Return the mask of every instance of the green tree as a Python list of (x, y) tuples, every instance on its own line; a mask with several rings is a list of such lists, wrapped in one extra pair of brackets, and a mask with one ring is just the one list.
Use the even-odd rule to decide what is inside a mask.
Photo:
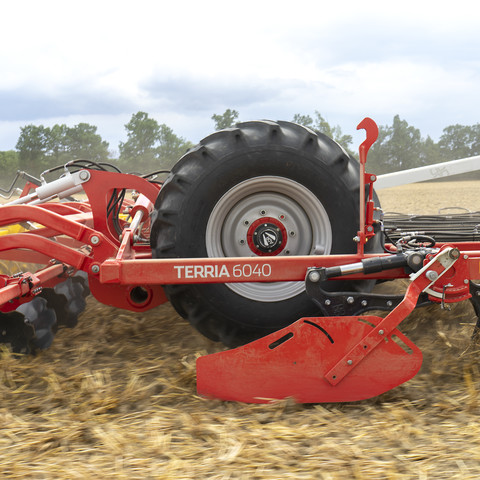
[(60, 125), (56, 124), (52, 128), (48, 129), (48, 133), (46, 135), (46, 146), (47, 150), (46, 154), (50, 159), (51, 163), (59, 165), (72, 159), (68, 155), (67, 137), (68, 127), (64, 124)]
[(19, 156), (18, 152), (11, 150), (7, 151), (0, 151), (0, 165), (2, 169), (2, 174), (0, 177), (0, 185), (3, 189), (9, 187), (12, 181), (15, 176), (17, 170), (19, 170)]
[(444, 128), (438, 144), (441, 152), (443, 160), (451, 160), (480, 155), (480, 123), (472, 126), (467, 126), (456, 124)]
[(424, 164), (423, 149), (424, 142), (421, 137), (420, 130), (410, 125), (404, 120), (400, 119), (399, 115), (396, 115), (391, 126), (380, 126), (378, 139), (371, 148), (369, 155), (369, 166), (368, 170), (373, 173), (380, 174), (388, 172), (403, 170), (420, 166)]
[(21, 133), (16, 145), (19, 157), (19, 168), (29, 173), (36, 175), (47, 169), (74, 159), (83, 158), (95, 161), (104, 161), (108, 159), (108, 143), (102, 140), (101, 136), (97, 133), (97, 127), (83, 122), (73, 127), (68, 127), (64, 124), (51, 127), (28, 125), (21, 128)]
[(160, 125), (155, 119), (149, 117), (147, 113), (143, 112), (136, 112), (125, 126), (127, 133), (127, 141), (119, 143), (120, 159), (120, 165), (125, 170), (146, 173), (160, 169), (168, 169), (193, 145), (181, 137), (177, 137), (171, 128), (164, 124)]
[(65, 129), (64, 141), (59, 143), (59, 148), (65, 148), (71, 159), (76, 159), (81, 158), (96, 161), (96, 162), (107, 161), (109, 154), (108, 149), (109, 145), (97, 132), (97, 127), (86, 123), (80, 123), (72, 128)]
[(354, 153), (350, 148), (353, 142), (352, 136), (350, 135), (343, 134), (341, 127), (337, 125), (332, 127), (319, 112), (315, 110), (315, 118), (313, 118), (309, 115), (295, 114), (292, 121), (311, 129), (317, 133), (321, 133), (333, 139), (345, 149), (350, 155), (354, 155)]
[(216, 131), (232, 127), (234, 126), (238, 118), (239, 114), (236, 110), (227, 109), (222, 115), (217, 114), (213, 114), (211, 118), (214, 122)]
[(42, 126), (28, 125), (21, 128), (21, 132), (16, 145), (16, 148), (19, 154), (19, 168), (22, 170), (32, 174), (37, 175), (48, 167), (48, 160), (47, 153), (49, 149), (49, 128)]

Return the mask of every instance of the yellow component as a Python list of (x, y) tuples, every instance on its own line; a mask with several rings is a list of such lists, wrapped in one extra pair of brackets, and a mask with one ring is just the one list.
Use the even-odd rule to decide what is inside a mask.
[(20, 233), (26, 231), (24, 227), (19, 224), (14, 224), (16, 225), (12, 225), (5, 227), (1, 227), (0, 230), (0, 235), (4, 235), (16, 233)]

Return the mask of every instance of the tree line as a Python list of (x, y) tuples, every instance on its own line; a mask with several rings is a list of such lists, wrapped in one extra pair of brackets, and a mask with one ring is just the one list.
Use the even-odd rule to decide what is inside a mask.
[[(100, 162), (113, 163), (124, 172), (147, 173), (158, 170), (169, 170), (180, 157), (193, 145), (190, 141), (178, 136), (165, 124), (161, 124), (144, 112), (136, 112), (125, 126), (126, 140), (118, 145), (119, 155), (112, 154), (107, 143), (97, 131), (97, 127), (86, 123), (80, 123), (72, 127), (63, 124), (46, 127), (42, 125), (27, 125), (21, 128), (15, 150), (0, 152), (0, 164), (3, 170), (2, 185), (8, 185), (18, 169), (37, 176), (49, 168), (80, 158)], [(469, 126), (455, 124), (444, 128), (438, 143), (429, 137), (423, 138), (420, 131), (395, 114), (391, 125), (379, 125), (379, 138), (369, 152), (368, 171), (377, 174), (381, 174), (480, 154), (480, 124)], [(305, 114), (294, 114), (293, 121), (332, 138), (355, 157), (352, 135), (344, 134), (339, 125), (330, 125), (320, 112), (316, 111), (313, 115)], [(215, 130), (232, 127), (238, 120), (239, 112), (228, 108), (224, 113), (212, 115)]]

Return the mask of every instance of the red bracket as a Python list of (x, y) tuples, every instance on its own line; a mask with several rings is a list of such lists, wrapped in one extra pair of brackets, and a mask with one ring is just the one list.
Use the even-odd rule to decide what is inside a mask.
[[(357, 126), (357, 130), (364, 129), (366, 132), (366, 139), (359, 147), (360, 173), (359, 213), (359, 229), (356, 240), (358, 243), (357, 252), (360, 256), (364, 254), (364, 246), (370, 237), (374, 236), (373, 219), (374, 206), (373, 197), (373, 184), (376, 180), (376, 176), (365, 172), (365, 166), (369, 149), (378, 138), (378, 127), (374, 120), (366, 116)], [(369, 187), (368, 198), (365, 202), (365, 188), (367, 184)]]

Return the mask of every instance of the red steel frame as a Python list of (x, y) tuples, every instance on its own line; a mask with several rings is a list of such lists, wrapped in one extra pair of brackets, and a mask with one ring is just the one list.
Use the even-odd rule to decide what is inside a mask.
[[(29, 299), (42, 286), (61, 281), (73, 270), (83, 270), (89, 274), (90, 289), (96, 298), (103, 303), (135, 311), (144, 311), (167, 301), (161, 286), (167, 284), (292, 281), (303, 281), (309, 268), (339, 266), (358, 262), (364, 259), (388, 254), (365, 254), (363, 250), (365, 244), (373, 234), (373, 184), (375, 176), (365, 173), (365, 163), (368, 150), (376, 138), (378, 130), (373, 120), (366, 119), (358, 126), (367, 130), (367, 138), (360, 148), (361, 187), (360, 204), (367, 208), (360, 208), (360, 228), (357, 235), (358, 247), (356, 254), (315, 256), (274, 256), (227, 258), (152, 259), (149, 244), (134, 242), (134, 232), (129, 228), (124, 228), (121, 241), (106, 213), (108, 202), (115, 189), (135, 190), (141, 194), (136, 202), (131, 205), (131, 216), (141, 211), (148, 231), (148, 214), (152, 211), (160, 186), (137, 176), (112, 172), (90, 170), (90, 179), (82, 185), (89, 201), (83, 202), (13, 205), (0, 207), (0, 227), (28, 221), (41, 225), (38, 229), (0, 236), (0, 259), (37, 263), (47, 265), (57, 264), (54, 269), (47, 268), (34, 274), (28, 273), (16, 278), (5, 278), (0, 293), (0, 310), (6, 311)], [(480, 242), (463, 242), (451, 244), (469, 257), (466, 262), (468, 279), (480, 278)], [(382, 279), (403, 278), (407, 276), (401, 268), (370, 275), (356, 274), (345, 277), (351, 279), (371, 278)], [(141, 301), (133, 293), (138, 286), (142, 288)], [(366, 201), (364, 184), (370, 186)], [(35, 278), (34, 282), (24, 280), (28, 277)], [(63, 270), (59, 275), (59, 263)]]

